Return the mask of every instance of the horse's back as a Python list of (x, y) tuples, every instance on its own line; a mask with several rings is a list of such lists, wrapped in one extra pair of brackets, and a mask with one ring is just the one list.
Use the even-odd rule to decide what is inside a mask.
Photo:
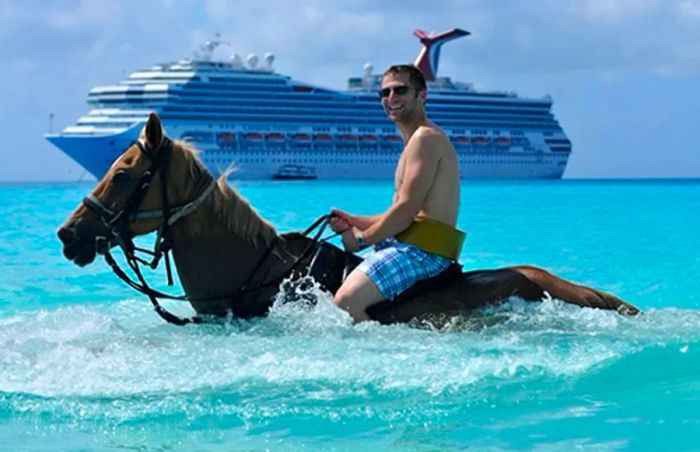
[[(453, 267), (445, 273), (418, 283), (393, 300), (386, 300), (366, 308), (369, 317), (382, 323), (401, 323), (429, 317), (463, 315), (488, 305), (501, 303), (514, 296), (528, 301), (538, 301), (550, 296), (579, 306), (623, 310), (631, 315), (640, 311), (635, 307), (609, 294), (564, 280), (536, 267), (520, 266), (490, 270), (478, 270), (466, 272), (455, 272)], [(318, 244), (300, 233), (283, 234), (286, 244), (286, 250), (297, 256), (308, 254), (302, 267), (327, 290), (335, 294), (347, 275), (361, 262), (361, 258), (326, 242)], [(312, 245), (313, 252), (305, 253)]]
[(420, 288), (421, 282), (394, 300), (387, 300), (371, 306), (367, 310), (368, 315), (381, 323), (397, 323), (438, 315), (446, 315), (450, 316), (466, 314), (488, 305), (500, 303), (514, 296), (529, 300), (541, 300), (544, 295), (542, 288), (514, 270), (505, 269), (471, 271), (459, 274), (439, 286)]

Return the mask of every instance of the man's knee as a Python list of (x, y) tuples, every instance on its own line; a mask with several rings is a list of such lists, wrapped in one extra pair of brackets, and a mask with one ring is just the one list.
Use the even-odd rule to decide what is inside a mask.
[(382, 300), (381, 294), (372, 281), (365, 275), (359, 272), (353, 272), (346, 280), (344, 284), (339, 288), (334, 297), (334, 303), (339, 307), (349, 312), (356, 321), (359, 321), (367, 319), (365, 308), (372, 304)]
[(350, 295), (346, 292), (348, 292), (342, 285), (337, 291), (334, 297), (334, 302), (337, 306), (342, 307), (347, 306), (351, 300)]
[(352, 285), (346, 283), (339, 288), (336, 293), (333, 300), (335, 305), (349, 311), (349, 308), (357, 304), (358, 300), (358, 292), (357, 288)]

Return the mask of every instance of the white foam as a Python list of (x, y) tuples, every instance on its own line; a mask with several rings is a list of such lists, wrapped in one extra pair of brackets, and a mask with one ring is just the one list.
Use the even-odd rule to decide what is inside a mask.
[(583, 374), (602, 363), (633, 353), (650, 344), (683, 342), (685, 349), (700, 338), (700, 312), (666, 309), (635, 317), (625, 317), (613, 312), (579, 308), (552, 299), (536, 304), (515, 300), (467, 319), (456, 319), (438, 332), (399, 325), (383, 326), (371, 321), (354, 326), (346, 313), (334, 307), (331, 297), (314, 285), (307, 285), (296, 295), (317, 297), (316, 305), (283, 303), (278, 299), (267, 318), (216, 325), (176, 327), (163, 323), (143, 300), (36, 311), (2, 319), (0, 323), (0, 391), (54, 397), (73, 396), (118, 397), (164, 393), (173, 394), (255, 385), (273, 388), (289, 388), (301, 384), (321, 385), (318, 397), (324, 397), (322, 388), (329, 385), (337, 390), (362, 392), (370, 388), (386, 391), (423, 391), (433, 394), (456, 390), (467, 391), (474, 384), (487, 384), (491, 381), (524, 381), (541, 377)]

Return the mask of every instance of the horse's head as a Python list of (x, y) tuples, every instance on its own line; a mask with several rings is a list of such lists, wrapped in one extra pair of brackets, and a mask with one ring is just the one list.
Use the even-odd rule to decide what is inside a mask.
[[(139, 140), (134, 143), (116, 160), (91, 194), (89, 194), (58, 230), (58, 236), (62, 243), (64, 256), (82, 267), (94, 261), (98, 248), (115, 245), (121, 240), (156, 230), (164, 223), (163, 209), (167, 211), (169, 202), (183, 202), (184, 192), (189, 184), (186, 171), (176, 162), (182, 159), (182, 152), (164, 134), (160, 119), (155, 113), (151, 113)], [(167, 187), (167, 179), (179, 182)]]

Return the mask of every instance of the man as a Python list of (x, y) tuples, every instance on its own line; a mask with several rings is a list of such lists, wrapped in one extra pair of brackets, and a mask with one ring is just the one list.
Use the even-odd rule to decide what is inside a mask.
[(334, 302), (340, 307), (348, 311), (356, 322), (368, 319), (365, 308), (386, 299), (392, 299), (420, 280), (435, 276), (445, 270), (458, 256), (458, 252), (450, 252), (444, 257), (427, 251), (409, 243), (396, 240), (396, 236), (415, 226), (420, 219), (423, 225), (431, 223), (448, 232), (456, 230), (460, 248), (464, 236), (455, 229), (460, 196), (460, 181), (456, 151), (443, 131), (427, 119), (425, 109), (427, 89), (424, 77), (418, 69), (411, 65), (391, 66), (384, 74), (380, 92), (382, 105), (389, 118), (396, 123), (405, 144), (395, 174), (395, 192), (392, 205), (385, 213), (372, 216), (357, 216), (335, 209), (331, 227), (337, 232), (341, 232), (345, 250), (353, 252), (374, 244), (375, 250), (366, 256), (364, 262), (349, 275), (335, 295)]

